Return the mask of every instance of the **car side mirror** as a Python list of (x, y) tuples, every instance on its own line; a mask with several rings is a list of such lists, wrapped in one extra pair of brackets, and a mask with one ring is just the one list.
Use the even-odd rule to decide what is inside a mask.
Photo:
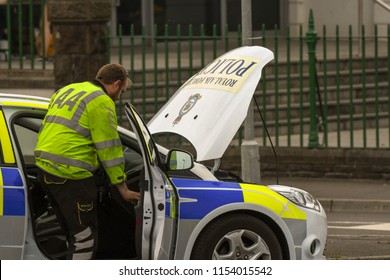
[(168, 152), (166, 164), (168, 172), (169, 171), (188, 170), (194, 167), (194, 162), (192, 154), (189, 153), (185, 151), (173, 149)]

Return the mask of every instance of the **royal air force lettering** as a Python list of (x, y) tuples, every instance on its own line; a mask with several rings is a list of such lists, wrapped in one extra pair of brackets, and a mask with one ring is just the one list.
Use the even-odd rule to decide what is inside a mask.
[(233, 93), (237, 93), (240, 89), (242, 85), (250, 75), (260, 60), (252, 57), (243, 57), (235, 56), (237, 57), (222, 58), (215, 60), (190, 79), (184, 86), (184, 88), (207, 88), (226, 91)]

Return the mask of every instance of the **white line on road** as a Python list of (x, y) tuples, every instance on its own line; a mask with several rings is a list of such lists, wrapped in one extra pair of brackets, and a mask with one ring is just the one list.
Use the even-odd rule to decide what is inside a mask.
[[(367, 230), (386, 231), (390, 231), (390, 223), (378, 223), (374, 224), (370, 223), (370, 224), (359, 225), (353, 226), (328, 226), (329, 229), (344, 229), (363, 230)], [(353, 223), (348, 223), (351, 224)], [(361, 224), (363, 223), (358, 223)]]
[(373, 222), (357, 221), (328, 221), (329, 224), (366, 224), (364, 225), (369, 224), (378, 224), (378, 222)]

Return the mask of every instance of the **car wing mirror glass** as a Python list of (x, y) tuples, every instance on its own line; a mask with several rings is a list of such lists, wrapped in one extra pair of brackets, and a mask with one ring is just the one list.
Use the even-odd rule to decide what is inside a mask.
[(186, 170), (193, 168), (194, 164), (193, 156), (189, 153), (185, 151), (173, 149), (168, 152), (167, 161), (167, 168), (169, 171)]

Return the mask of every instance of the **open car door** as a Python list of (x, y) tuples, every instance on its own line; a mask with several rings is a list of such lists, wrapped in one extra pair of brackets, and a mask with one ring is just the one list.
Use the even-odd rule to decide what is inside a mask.
[(132, 128), (137, 137), (144, 160), (144, 168), (141, 175), (140, 191), (141, 199), (135, 208), (136, 218), (136, 247), (138, 257), (142, 259), (157, 259), (160, 255), (162, 248), (165, 214), (165, 187), (167, 183), (163, 174), (159, 167), (160, 160), (158, 151), (154, 142), (146, 126), (134, 107), (130, 104), (126, 103), (125, 108), (125, 112), (128, 118)]

